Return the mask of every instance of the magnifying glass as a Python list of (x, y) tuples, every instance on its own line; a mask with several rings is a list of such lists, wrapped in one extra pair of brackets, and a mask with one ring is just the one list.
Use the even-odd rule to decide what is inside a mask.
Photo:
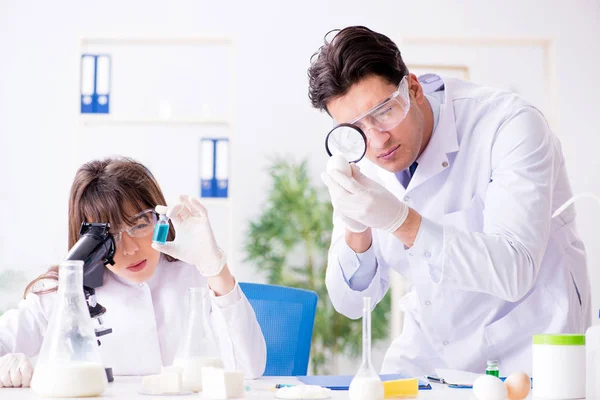
[(367, 148), (367, 139), (365, 134), (358, 126), (347, 123), (343, 123), (335, 126), (326, 136), (325, 145), (326, 150), (329, 156), (336, 154), (340, 155), (349, 162), (357, 163), (359, 161), (365, 156)]

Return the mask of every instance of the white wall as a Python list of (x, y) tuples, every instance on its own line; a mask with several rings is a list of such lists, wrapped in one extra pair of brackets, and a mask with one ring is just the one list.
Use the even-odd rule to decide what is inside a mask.
[[(236, 45), (236, 127), (232, 177), (238, 195), (233, 218), (237, 223), (236, 243), (242, 243), (248, 220), (258, 214), (269, 183), (264, 170), (272, 153), (293, 154), (299, 159), (310, 156), (315, 179), (326, 160), (321, 137), (331, 124), (326, 116), (311, 109), (307, 96), (307, 70), (310, 56), (322, 43), (323, 35), (331, 29), (354, 24), (363, 24), (395, 38), (404, 36), (467, 37), (521, 37), (550, 38), (556, 41), (556, 76), (558, 84), (558, 134), (562, 141), (574, 190), (600, 192), (600, 162), (596, 152), (600, 142), (600, 131), (597, 127), (599, 80), (596, 70), (600, 62), (599, 36), (600, 3), (596, 1), (520, 0), (498, 1), (358, 1), (352, 0), (284, 2), (272, 0), (246, 2), (181, 0), (165, 2), (105, 0), (101, 2), (0, 0), (0, 215), (2, 227), (0, 234), (0, 268), (30, 269), (54, 263), (66, 253), (67, 193), (76, 168), (89, 157), (78, 136), (79, 40), (80, 36), (105, 34), (122, 35), (180, 36), (206, 34), (234, 37)], [(600, 206), (585, 201), (578, 205), (580, 230), (589, 250), (589, 265), (595, 288), (600, 288), (600, 247), (596, 246), (596, 225), (600, 220)], [(239, 249), (230, 255), (232, 266), (241, 279), (252, 279), (253, 266), (243, 262), (244, 254)], [(600, 296), (594, 296), (594, 310), (600, 308)], [(522, 74), (536, 74), (523, 64)], [(119, 153), (119, 143), (114, 144), (114, 153)], [(497, 65), (499, 75), (503, 73), (502, 65)]]

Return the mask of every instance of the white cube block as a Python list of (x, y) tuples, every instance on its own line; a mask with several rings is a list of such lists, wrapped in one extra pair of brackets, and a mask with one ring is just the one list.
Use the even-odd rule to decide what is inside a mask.
[(162, 394), (179, 393), (182, 389), (182, 381), (181, 374), (176, 372), (168, 372), (157, 375), (144, 376), (142, 380), (142, 388), (145, 393), (154, 394)]
[(183, 367), (175, 366), (163, 366), (161, 369), (161, 374), (171, 373), (175, 373), (181, 375), (183, 375)]
[(216, 399), (226, 399), (239, 398), (244, 396), (245, 387), (244, 384), (244, 376), (242, 372), (234, 371), (226, 371), (220, 368), (204, 367), (202, 370), (202, 379), (203, 395), (205, 398)]

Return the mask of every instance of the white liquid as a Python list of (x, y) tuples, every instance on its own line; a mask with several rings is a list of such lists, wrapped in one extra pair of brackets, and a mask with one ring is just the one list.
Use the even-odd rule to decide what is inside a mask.
[(183, 368), (182, 383), (184, 390), (191, 390), (195, 392), (198, 392), (202, 390), (202, 378), (201, 371), (202, 367), (207, 367), (224, 368), (222, 360), (216, 357), (196, 357), (198, 358), (180, 359), (176, 359), (172, 365)]
[(384, 390), (382, 381), (378, 378), (367, 378), (355, 377), (352, 381), (349, 388), (349, 396), (350, 400), (384, 400)]
[(40, 396), (47, 397), (93, 397), (101, 395), (105, 390), (108, 384), (104, 367), (102, 364), (90, 362), (73, 362), (73, 363), (42, 365), (37, 364), (32, 378), (31, 387), (34, 392)]

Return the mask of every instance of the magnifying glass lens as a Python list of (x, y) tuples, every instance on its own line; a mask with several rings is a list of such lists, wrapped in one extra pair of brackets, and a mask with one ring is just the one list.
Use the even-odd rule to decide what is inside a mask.
[(362, 159), (366, 153), (367, 143), (366, 137), (359, 127), (349, 124), (340, 124), (333, 128), (328, 134), (326, 140), (326, 150), (330, 157), (335, 154), (338, 154), (345, 158), (348, 162), (352, 162), (356, 163)]

